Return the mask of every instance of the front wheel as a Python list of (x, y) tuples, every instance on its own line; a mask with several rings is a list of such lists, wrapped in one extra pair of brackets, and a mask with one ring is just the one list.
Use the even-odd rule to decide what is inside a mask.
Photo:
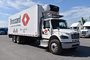
[(62, 48), (59, 40), (57, 39), (52, 39), (54, 40), (49, 41), (49, 51), (54, 54), (60, 54), (62, 52)]

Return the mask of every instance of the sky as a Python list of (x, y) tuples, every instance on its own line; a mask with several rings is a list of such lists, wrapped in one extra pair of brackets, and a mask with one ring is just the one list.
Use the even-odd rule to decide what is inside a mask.
[(0, 26), (7, 26), (8, 18), (10, 16), (17, 13), (30, 7), (33, 5), (38, 4), (43, 5), (48, 4), (52, 4), (56, 5), (60, 7), (60, 12), (59, 13), (64, 16), (63, 19), (65, 19), (69, 25), (70, 25), (75, 22), (78, 22), (79, 21), (81, 17), (83, 17), (89, 21), (90, 19), (90, 0), (0, 0)]

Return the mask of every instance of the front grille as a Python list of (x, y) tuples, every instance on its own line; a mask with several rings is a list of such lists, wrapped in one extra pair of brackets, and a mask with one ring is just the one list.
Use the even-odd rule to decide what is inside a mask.
[(86, 35), (86, 31), (82, 31), (82, 34), (85, 35)]
[(75, 33), (71, 35), (71, 38), (74, 39), (79, 39), (79, 33)]

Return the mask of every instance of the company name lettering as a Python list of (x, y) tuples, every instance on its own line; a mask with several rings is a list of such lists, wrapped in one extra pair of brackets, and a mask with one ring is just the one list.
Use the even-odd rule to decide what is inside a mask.
[(14, 24), (22, 22), (21, 21), (21, 16), (15, 19), (10, 19), (10, 24)]

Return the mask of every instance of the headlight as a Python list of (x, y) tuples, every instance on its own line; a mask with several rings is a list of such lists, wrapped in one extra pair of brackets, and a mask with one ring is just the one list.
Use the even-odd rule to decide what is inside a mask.
[(70, 37), (62, 35), (59, 37), (62, 39), (68, 39)]

